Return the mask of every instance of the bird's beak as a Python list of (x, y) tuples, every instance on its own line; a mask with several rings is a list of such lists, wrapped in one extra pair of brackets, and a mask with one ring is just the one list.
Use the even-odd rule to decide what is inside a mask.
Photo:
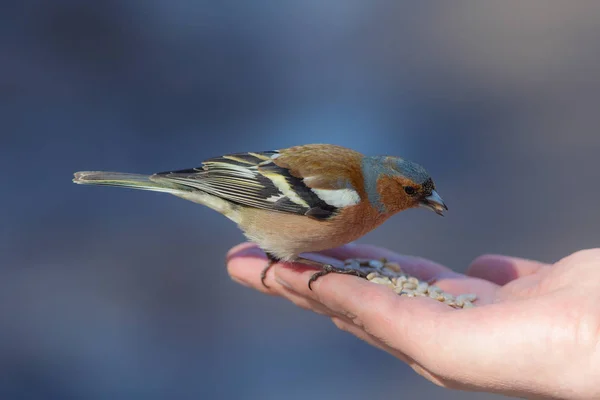
[(440, 197), (438, 193), (434, 190), (430, 195), (422, 199), (420, 203), (421, 207), (427, 208), (439, 215), (442, 216), (444, 215), (444, 211), (448, 211), (448, 208), (441, 197)]

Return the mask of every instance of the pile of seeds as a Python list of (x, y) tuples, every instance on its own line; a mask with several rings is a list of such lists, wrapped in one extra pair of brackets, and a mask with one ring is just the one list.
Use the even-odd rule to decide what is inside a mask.
[(454, 308), (468, 308), (475, 307), (473, 303), (476, 299), (476, 294), (464, 294), (456, 296), (444, 292), (438, 287), (427, 282), (408, 275), (403, 272), (399, 264), (390, 262), (384, 259), (377, 260), (350, 259), (345, 261), (344, 269), (350, 269), (356, 271), (358, 275), (364, 277), (371, 282), (384, 285), (389, 287), (401, 296), (414, 297), (418, 296), (429, 297), (444, 303)]

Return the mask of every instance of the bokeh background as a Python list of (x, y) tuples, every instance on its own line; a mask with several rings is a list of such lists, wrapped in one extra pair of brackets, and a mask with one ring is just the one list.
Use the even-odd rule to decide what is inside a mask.
[(495, 399), (499, 396), (448, 391), (434, 386), (391, 357), (338, 330), (328, 320), (237, 285), (228, 278), (223, 260), (228, 249), (244, 239), (233, 223), (207, 209), (163, 194), (72, 185), (70, 176), (75, 170), (102, 169), (147, 173), (198, 166), (202, 159), (228, 152), (270, 149), (321, 141), (349, 146), (365, 153), (401, 155), (426, 165), (451, 210), (444, 219), (422, 210), (406, 211), (359, 241), (437, 260), (459, 271), (481, 253), (498, 252), (552, 262), (576, 250), (598, 246), (600, 239), (599, 186), (600, 114), (600, 1), (390, 2), (344, 0), (263, 1), (139, 0), (0, 1), (0, 163), (3, 173), (0, 208), (0, 399), (377, 399), (396, 398)]

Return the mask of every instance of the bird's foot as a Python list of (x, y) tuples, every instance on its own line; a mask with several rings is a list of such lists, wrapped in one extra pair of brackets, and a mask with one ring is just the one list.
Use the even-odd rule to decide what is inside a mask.
[(295, 261), (308, 265), (320, 267), (321, 270), (312, 275), (308, 282), (308, 286), (312, 291), (312, 283), (316, 281), (319, 278), (328, 274), (333, 273), (352, 275), (366, 279), (369, 274), (376, 272), (380, 275), (385, 276), (392, 276), (402, 272), (399, 266), (394, 263), (390, 263), (385, 259), (376, 260), (356, 259), (345, 260), (343, 266), (338, 267), (328, 264), (323, 264), (316, 261), (310, 260), (304, 258), (300, 258)]
[(265, 266), (261, 272), (260, 276), (261, 282), (264, 287), (268, 289), (270, 288), (266, 283), (265, 281), (267, 276), (267, 273), (272, 266), (280, 260), (276, 258), (276, 257), (268, 253), (266, 253), (268, 261), (266, 266)]
[(308, 282), (308, 286), (311, 291), (312, 289), (312, 283), (316, 281), (319, 278), (328, 274), (333, 273), (352, 275), (364, 278), (366, 278), (367, 274), (359, 269), (348, 269), (344, 267), (335, 267), (329, 264), (323, 264), (321, 270), (313, 274), (310, 278)]

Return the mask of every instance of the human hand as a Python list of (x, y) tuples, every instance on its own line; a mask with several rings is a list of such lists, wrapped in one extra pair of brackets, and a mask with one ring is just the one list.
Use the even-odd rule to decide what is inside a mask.
[(471, 264), (466, 275), (459, 274), (439, 264), (420, 258), (398, 255), (387, 250), (365, 245), (350, 245), (320, 253), (319, 261), (334, 264), (349, 258), (384, 258), (399, 263), (404, 271), (423, 280), (432, 280), (443, 290), (452, 294), (477, 293), (476, 308), (457, 310), (427, 297), (400, 297), (389, 288), (347, 275), (331, 274), (314, 282), (312, 291), (308, 289), (307, 283), (314, 270), (302, 265), (276, 264), (267, 279), (268, 289), (261, 284), (260, 273), (267, 260), (261, 250), (251, 244), (243, 244), (231, 250), (228, 256), (228, 270), (234, 280), (263, 292), (284, 297), (301, 307), (330, 317), (338, 328), (347, 331), (407, 363), (417, 372), (436, 384), (449, 388), (498, 393), (529, 398), (552, 399), (600, 399), (600, 249), (585, 250), (573, 254), (552, 265), (511, 257), (492, 255), (479, 257)]

